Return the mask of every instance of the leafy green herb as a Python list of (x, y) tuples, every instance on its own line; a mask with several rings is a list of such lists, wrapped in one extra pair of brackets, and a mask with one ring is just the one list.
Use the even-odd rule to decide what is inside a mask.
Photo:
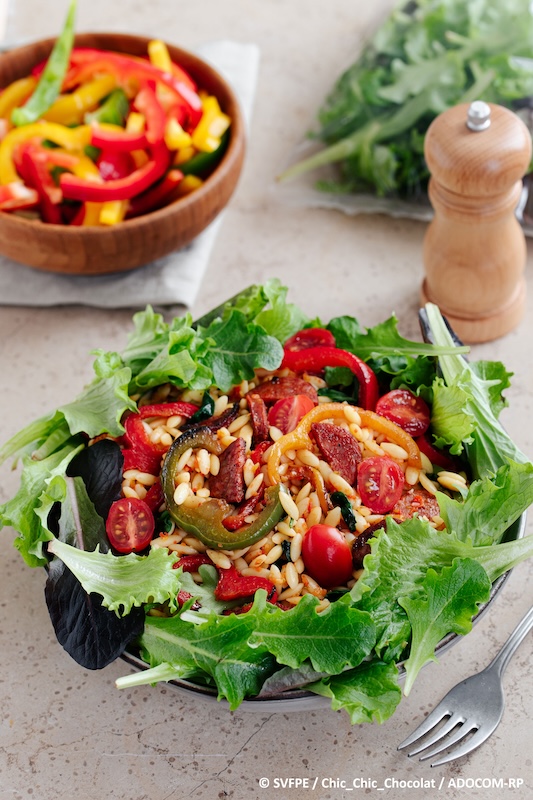
[(356, 528), (356, 521), (352, 506), (347, 496), (343, 492), (335, 491), (329, 496), (334, 506), (339, 506), (341, 509), (341, 513), (344, 521), (350, 531), (354, 532)]
[(428, 174), (423, 153), (424, 136), (431, 121), (444, 110), (460, 103), (479, 99), (508, 106), (516, 101), (524, 101), (533, 94), (533, 73), (517, 56), (532, 58), (533, 21), (528, 0), (482, 0), (467, 4), (460, 0), (409, 0), (399, 4), (363, 51), (359, 59), (338, 80), (319, 112), (319, 129), (310, 136), (326, 145), (310, 157), (289, 167), (280, 178), (287, 179), (332, 163), (341, 165), (338, 179), (318, 182), (318, 188), (339, 193), (371, 191), (378, 195), (398, 195), (419, 200), (425, 196)]

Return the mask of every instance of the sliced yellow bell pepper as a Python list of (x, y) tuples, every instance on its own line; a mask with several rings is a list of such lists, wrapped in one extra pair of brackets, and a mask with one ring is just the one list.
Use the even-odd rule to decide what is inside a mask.
[(25, 102), (32, 93), (37, 83), (37, 79), (33, 76), (28, 76), (15, 81), (6, 87), (0, 95), (0, 117), (9, 119), (12, 110)]
[(4, 185), (19, 180), (13, 161), (13, 150), (19, 144), (33, 138), (48, 139), (65, 148), (70, 152), (81, 152), (85, 146), (90, 145), (91, 137), (91, 127), (87, 125), (80, 126), (76, 128), (69, 128), (57, 123), (42, 121), (15, 128), (8, 132), (0, 144), (0, 184)]
[(169, 150), (177, 150), (191, 146), (192, 140), (191, 135), (186, 132), (175, 118), (171, 117), (167, 121), (165, 129), (165, 142)]
[(156, 67), (164, 72), (170, 73), (172, 70), (172, 62), (167, 47), (163, 41), (159, 40), (151, 40), (148, 45), (148, 54), (150, 62)]
[(84, 216), (82, 226), (100, 226), (100, 215), (102, 208), (104, 204), (95, 202), (84, 202)]
[(45, 120), (66, 125), (78, 124), (82, 122), (85, 113), (94, 110), (102, 99), (108, 95), (117, 86), (116, 77), (108, 73), (83, 85), (73, 93), (60, 96), (43, 116)]
[(192, 135), (192, 140), (193, 144), (198, 150), (206, 152), (212, 152), (220, 146), (220, 140), (223, 133), (227, 130), (231, 123), (230, 117), (222, 112), (216, 97), (210, 95), (202, 99), (203, 113), (201, 118)]
[(108, 226), (116, 224), (124, 220), (128, 207), (130, 201), (110, 201), (103, 203), (100, 211), (99, 218), (100, 224)]
[(197, 153), (196, 149), (192, 146), (188, 146), (182, 148), (178, 150), (174, 159), (174, 165), (179, 165), (188, 161)]
[(190, 174), (192, 175), (187, 175), (182, 179), (177, 188), (175, 194), (178, 197), (186, 195), (199, 188), (203, 184), (203, 180), (197, 176)]

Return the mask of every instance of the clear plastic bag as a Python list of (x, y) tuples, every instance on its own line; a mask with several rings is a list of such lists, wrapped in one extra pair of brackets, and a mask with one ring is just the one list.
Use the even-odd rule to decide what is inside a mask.
[[(390, 215), (429, 220), (433, 213), (427, 197), (428, 172), (423, 153), (425, 132), (434, 118), (451, 106), (479, 99), (512, 108), (533, 131), (533, 19), (529, 0), (416, 0), (402, 0), (365, 45), (357, 61), (338, 78), (319, 111), (314, 129), (305, 142), (296, 148), (278, 182), (280, 196), (286, 203), (338, 209), (350, 214), (382, 212)], [(522, 198), (517, 214), (527, 234), (533, 236), (533, 209), (532, 174), (526, 175)]]

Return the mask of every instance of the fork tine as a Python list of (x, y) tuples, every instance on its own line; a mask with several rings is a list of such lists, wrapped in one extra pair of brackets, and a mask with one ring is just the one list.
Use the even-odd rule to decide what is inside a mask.
[(450, 714), (445, 703), (441, 702), (420, 724), (409, 736), (398, 745), (397, 749), (400, 750), (414, 743), (421, 737), (428, 733), (446, 716)]
[(435, 767), (457, 759), (467, 755), (485, 742), (487, 738), (491, 735), (492, 731), (488, 731), (480, 728), (468, 741), (461, 745), (452, 752), (431, 763), (430, 767)]
[[(439, 742), (445, 738), (457, 725), (459, 725), (465, 721), (463, 716), (458, 713), (455, 713), (447, 719), (443, 725), (439, 727), (431, 737), (416, 745), (408, 754), (409, 757), (413, 756)], [(430, 755), (440, 751), (442, 748), (437, 747), (435, 750), (431, 751)], [(420, 760), (423, 760), (429, 756), (424, 755)]]
[(439, 740), (437, 746), (425, 753), (420, 758), (421, 761), (430, 759), (431, 758), (444, 750), (448, 749), (462, 740), (467, 734), (477, 730), (478, 728), (476, 724), (464, 720), (459, 718), (459, 722), (463, 722), (457, 730), (449, 736), (443, 738)]

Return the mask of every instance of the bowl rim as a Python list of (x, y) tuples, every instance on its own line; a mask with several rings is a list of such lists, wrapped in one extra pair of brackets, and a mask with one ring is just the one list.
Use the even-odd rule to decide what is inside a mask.
[[(160, 208), (134, 218), (124, 220), (119, 223), (121, 229), (126, 230), (134, 227), (139, 230), (176, 212), (178, 203), (180, 209), (186, 209), (201, 202), (203, 198), (215, 189), (240, 157), (240, 152), (246, 140), (246, 127), (241, 102), (234, 89), (218, 69), (199, 55), (190, 50), (163, 40), (170, 50), (185, 55), (186, 59), (192, 61), (196, 67), (209, 75), (212, 81), (222, 86), (234, 109), (231, 120), (230, 135), (227, 147), (219, 163), (198, 189)], [(62, 235), (83, 237), (89, 239), (94, 238), (111, 237), (116, 234), (116, 226), (72, 226), (60, 224), (48, 223), (19, 216), (10, 215), (10, 222), (20, 226), (22, 232), (28, 225), (32, 230), (37, 222), (51, 232), (61, 231)], [(141, 45), (147, 50), (147, 44), (155, 38), (118, 31), (78, 31), (74, 39), (74, 47), (80, 39), (122, 40), (125, 44), (129, 41)], [(37, 47), (51, 50), (58, 37), (48, 37), (27, 42), (1, 54), (0, 73), (6, 60), (25, 51), (29, 52)], [(107, 47), (101, 47), (112, 52), (127, 52)], [(0, 76), (0, 88), (6, 88)]]

